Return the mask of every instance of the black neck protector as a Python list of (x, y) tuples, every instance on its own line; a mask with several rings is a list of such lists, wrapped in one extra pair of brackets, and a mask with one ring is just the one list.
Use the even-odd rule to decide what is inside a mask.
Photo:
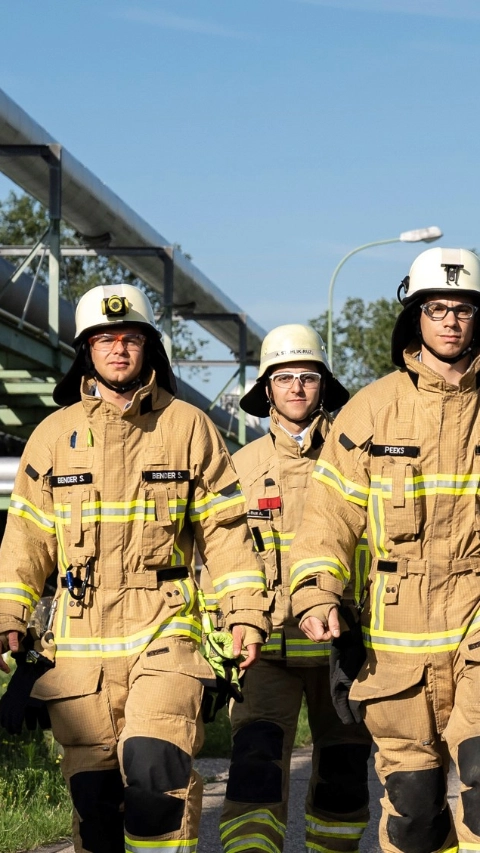
[(126, 393), (140, 387), (142, 383), (141, 375), (127, 383), (109, 383), (99, 372), (94, 369), (92, 373), (95, 379), (100, 382), (108, 389), (120, 394)]

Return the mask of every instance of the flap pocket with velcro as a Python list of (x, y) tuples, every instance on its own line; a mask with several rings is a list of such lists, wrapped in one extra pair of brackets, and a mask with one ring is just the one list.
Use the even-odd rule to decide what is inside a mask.
[(142, 674), (150, 674), (154, 675), (159, 672), (177, 672), (204, 681), (215, 680), (215, 676), (210, 666), (200, 652), (197, 644), (190, 640), (172, 637), (167, 637), (153, 641), (141, 655)]
[[(427, 743), (434, 738), (434, 723), (427, 699), (424, 683), (424, 668), (422, 664), (409, 667), (394, 665), (390, 662), (377, 666), (375, 673), (368, 673), (368, 664), (364, 665), (350, 691), (349, 698), (365, 703), (365, 721), (372, 737), (409, 742), (420, 740)], [(412, 719), (415, 723), (414, 734), (412, 728)]]
[(84, 696), (96, 693), (99, 687), (101, 676), (101, 662), (86, 661), (78, 662), (57, 661), (54, 668), (48, 671), (36, 681), (31, 693), (31, 697), (47, 701)]
[(382, 466), (382, 491), (386, 532), (388, 537), (394, 541), (412, 541), (416, 539), (420, 531), (422, 516), (422, 506), (416, 479), (419, 473), (418, 466), (394, 460)]

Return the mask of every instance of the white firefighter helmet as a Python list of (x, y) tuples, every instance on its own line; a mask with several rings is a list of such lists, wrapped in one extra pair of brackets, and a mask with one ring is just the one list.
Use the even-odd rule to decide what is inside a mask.
[(397, 319), (392, 335), (392, 360), (398, 367), (405, 367), (403, 351), (413, 339), (419, 335), (419, 307), (431, 294), (438, 294), (450, 299), (465, 296), (473, 297), (476, 304), (480, 304), (480, 258), (470, 250), (458, 248), (452, 249), (438, 247), (425, 250), (414, 260), (409, 274), (402, 282), (399, 288), (398, 297), (403, 306), (403, 310)]
[(74, 345), (94, 329), (115, 325), (132, 324), (151, 327), (157, 332), (154, 314), (151, 304), (145, 293), (135, 286), (123, 283), (116, 285), (100, 285), (93, 288), (82, 296), (77, 307), (75, 317), (76, 327)]
[(259, 369), (256, 382), (240, 401), (241, 409), (260, 418), (268, 416), (270, 404), (266, 394), (266, 387), (268, 376), (275, 365), (296, 362), (311, 362), (317, 365), (324, 376), (323, 405), (328, 411), (335, 411), (347, 402), (349, 393), (333, 375), (328, 362), (325, 346), (321, 337), (311, 326), (299, 324), (287, 324), (275, 328), (267, 334), (262, 344)]
[(53, 398), (60, 405), (69, 405), (81, 399), (80, 390), (81, 377), (87, 374), (95, 375), (90, 355), (88, 340), (97, 329), (102, 330), (109, 328), (118, 329), (122, 326), (131, 325), (140, 326), (147, 337), (144, 354), (146, 366), (156, 371), (157, 384), (173, 394), (176, 394), (176, 381), (161, 339), (161, 335), (156, 326), (152, 305), (144, 292), (133, 285), (123, 283), (114, 285), (99, 285), (86, 292), (80, 299), (76, 311), (76, 330), (73, 345), (78, 351), (70, 369), (54, 389)]

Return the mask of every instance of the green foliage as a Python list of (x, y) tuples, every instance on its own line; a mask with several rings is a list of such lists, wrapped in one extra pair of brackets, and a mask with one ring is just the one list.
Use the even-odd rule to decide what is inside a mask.
[[(156, 317), (161, 318), (163, 309), (160, 294), (146, 285), (116, 260), (100, 256), (94, 257), (64, 257), (61, 264), (60, 277), (60, 290), (63, 297), (76, 305), (81, 295), (95, 286), (102, 284), (110, 285), (124, 283), (140, 287), (147, 295), (151, 302)], [(29, 195), (18, 195), (12, 190), (6, 199), (0, 202), (0, 245), (35, 245), (49, 226), (47, 210)], [(206, 339), (195, 337), (188, 323), (179, 319), (174, 319), (172, 331), (172, 360), (181, 359), (202, 360), (202, 349), (208, 344)], [(85, 244), (85, 238), (62, 221), (61, 226), (61, 245), (79, 246)], [(34, 262), (31, 269), (33, 275), (38, 268), (37, 281), (45, 285), (48, 283), (48, 263), (40, 256)], [(206, 382), (209, 377), (205, 367), (192, 367), (187, 370), (191, 374), (202, 372), (202, 377)], [(176, 244), (175, 248), (182, 248)]]
[[(389, 300), (382, 298), (367, 304), (360, 298), (351, 297), (346, 301), (341, 314), (333, 322), (333, 366), (335, 375), (353, 394), (368, 383), (389, 373), (394, 369), (390, 353), (392, 331), (397, 317), (401, 310), (401, 306), (396, 299)], [(318, 317), (310, 320), (310, 324), (320, 333), (323, 339), (327, 341), (327, 311)]]

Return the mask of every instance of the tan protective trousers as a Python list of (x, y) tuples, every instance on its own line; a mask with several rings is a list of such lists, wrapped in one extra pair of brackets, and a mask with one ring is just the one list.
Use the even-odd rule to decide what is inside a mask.
[[(367, 702), (365, 720), (379, 749), (376, 755), (376, 770), (385, 790), (379, 834), (381, 848), (384, 853), (467, 853), (480, 850), (480, 665), (473, 661), (466, 661), (462, 654), (435, 654), (427, 664), (420, 682), (389, 699)], [(461, 789), (454, 822), (448, 805), (446, 785), (451, 754), (461, 781)], [(450, 714), (448, 724), (441, 736), (435, 720), (438, 708)], [(456, 685), (452, 702), (448, 682)]]
[[(178, 672), (153, 670), (146, 673), (138, 659), (130, 671), (131, 658), (104, 660), (102, 677), (97, 691), (86, 695), (55, 700), (48, 703), (54, 737), (64, 746), (63, 772), (71, 793), (74, 806), (74, 846), (76, 853), (149, 853), (158, 849), (159, 853), (196, 853), (202, 794), (202, 780), (192, 768), (192, 759), (203, 744), (203, 724), (200, 711), (203, 687), (198, 679)], [(81, 663), (88, 678), (89, 661)]]
[(306, 699), (313, 744), (312, 769), (305, 808), (306, 851), (358, 851), (359, 841), (368, 820), (367, 763), (370, 751), (371, 740), (364, 726), (344, 726), (338, 718), (330, 700), (328, 666), (287, 668), (284, 662), (262, 661), (247, 672), (243, 684), (244, 703), (232, 703), (233, 753), (220, 829), (224, 853), (235, 853), (238, 849), (245, 853), (282, 853), (286, 829), (291, 757), (303, 695)]

